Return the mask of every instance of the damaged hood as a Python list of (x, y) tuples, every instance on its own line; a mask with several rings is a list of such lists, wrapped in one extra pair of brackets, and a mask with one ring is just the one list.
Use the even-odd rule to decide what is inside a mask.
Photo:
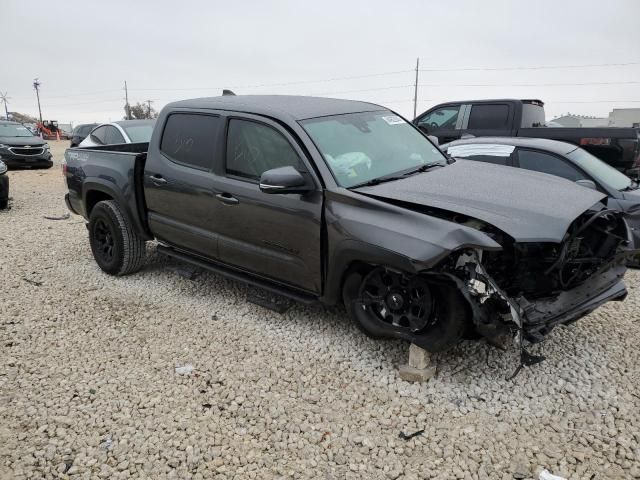
[(382, 200), (390, 200), (445, 210), (475, 218), (490, 224), (508, 234), (518, 242), (561, 242), (571, 223), (579, 216), (607, 196), (599, 192), (580, 186), (562, 178), (516, 168), (464, 160), (458, 160), (448, 166), (377, 185), (357, 188), (353, 191)]

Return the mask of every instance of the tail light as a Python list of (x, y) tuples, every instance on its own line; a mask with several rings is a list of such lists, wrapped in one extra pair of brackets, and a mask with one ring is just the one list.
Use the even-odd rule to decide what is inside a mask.
[(611, 141), (611, 139), (610, 138), (588, 137), (586, 138), (581, 138), (580, 140), (580, 144), (581, 146), (586, 145), (596, 145), (601, 146), (606, 145), (610, 145)]

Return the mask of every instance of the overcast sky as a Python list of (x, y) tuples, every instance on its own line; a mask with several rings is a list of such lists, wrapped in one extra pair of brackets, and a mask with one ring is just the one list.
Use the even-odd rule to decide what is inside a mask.
[[(239, 93), (309, 94), (366, 100), (386, 105), (407, 117), (412, 117), (415, 60), (419, 56), (421, 65), (418, 112), (443, 101), (501, 97), (539, 98), (546, 102), (547, 119), (566, 112), (604, 116), (614, 107), (640, 107), (640, 0), (435, 1), (372, 0), (257, 1), (77, 1), (0, 0), (0, 92), (9, 92), (9, 110), (38, 116), (32, 82), (36, 76), (41, 82), (42, 118), (74, 123), (121, 119), (123, 112), (125, 79), (128, 83), (130, 103), (151, 99), (158, 110), (170, 100), (219, 95), (224, 87)], [(629, 64), (625, 65), (574, 68), (578, 65)], [(565, 68), (520, 68), (544, 66)]]

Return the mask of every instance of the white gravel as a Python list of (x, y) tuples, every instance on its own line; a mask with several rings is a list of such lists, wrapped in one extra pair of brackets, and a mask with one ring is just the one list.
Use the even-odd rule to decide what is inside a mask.
[[(50, 171), (11, 171), (12, 208), (0, 216), (0, 478), (247, 478), (488, 479), (535, 478), (542, 468), (569, 479), (640, 479), (640, 274), (627, 274), (630, 295), (624, 303), (610, 303), (571, 327), (556, 329), (545, 343), (531, 349), (548, 357), (544, 363), (524, 371), (513, 381), (506, 380), (516, 366), (517, 351), (500, 352), (480, 343), (463, 343), (452, 352), (436, 356), (438, 374), (425, 386), (400, 381), (396, 366), (405, 361), (406, 343), (370, 341), (355, 329), (340, 310), (296, 306), (282, 316), (246, 302), (246, 287), (202, 271), (192, 281), (178, 274), (150, 247), (148, 264), (142, 272), (122, 279), (102, 274), (91, 257), (83, 220), (77, 216), (57, 221), (42, 218), (65, 214), (63, 181), (58, 164)], [(422, 429), (425, 433), (405, 442), (398, 435)], [(65, 144), (53, 145), (58, 162)]]

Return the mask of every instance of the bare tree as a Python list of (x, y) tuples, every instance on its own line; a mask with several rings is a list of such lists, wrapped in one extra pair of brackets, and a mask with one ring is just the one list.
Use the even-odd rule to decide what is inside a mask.
[[(152, 107), (148, 104), (139, 102), (134, 105), (130, 105), (130, 111), (132, 119), (152, 119), (158, 117), (158, 112)], [(126, 114), (126, 110), (124, 119), (126, 120), (127, 118)]]

